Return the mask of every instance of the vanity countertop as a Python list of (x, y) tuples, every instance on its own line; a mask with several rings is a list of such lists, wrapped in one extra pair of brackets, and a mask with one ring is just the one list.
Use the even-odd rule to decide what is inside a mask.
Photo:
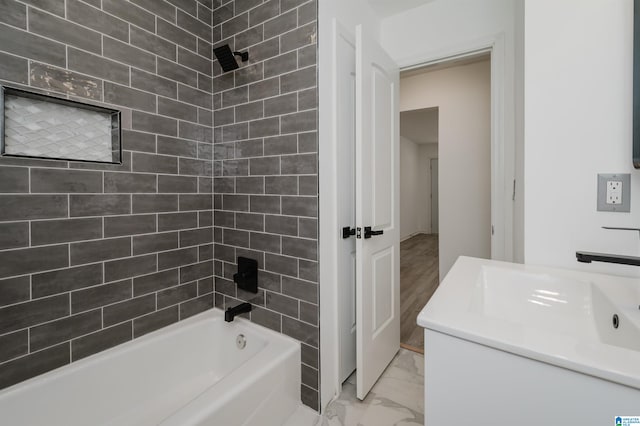
[[(532, 266), (466, 257), (460, 257), (445, 278), (434, 295), (418, 316), (417, 323), (425, 328), (533, 359), (640, 389), (640, 279), (576, 271)], [(617, 315), (618, 329), (613, 326), (613, 315)], [(428, 340), (424, 344), (428, 354)]]

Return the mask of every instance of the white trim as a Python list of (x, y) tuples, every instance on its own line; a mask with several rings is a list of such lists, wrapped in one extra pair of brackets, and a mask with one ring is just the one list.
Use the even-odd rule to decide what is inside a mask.
[(401, 72), (413, 71), (414, 70), (419, 70), (425, 67), (429, 67), (441, 64), (445, 64), (454, 61), (467, 59), (471, 60), (472, 58), (479, 57), (484, 57), (491, 53), (491, 48), (482, 48), (478, 50), (465, 52), (448, 56), (438, 59), (434, 61), (429, 61), (425, 63), (419, 63), (409, 66), (401, 68)]
[(508, 129), (505, 119), (505, 87), (506, 47), (504, 32), (496, 35), (493, 45), (491, 59), (491, 220), (495, 228), (495, 233), (492, 237), (491, 250), (491, 257), (496, 260), (513, 261), (513, 205), (510, 195), (514, 177), (515, 159), (514, 141), (513, 136), (507, 140)]
[(339, 377), (340, 353), (338, 313), (338, 265), (337, 261), (338, 243), (338, 217), (337, 146), (337, 48), (338, 32), (351, 36), (333, 17), (330, 21), (319, 19), (319, 32), (328, 34), (324, 39), (331, 42), (326, 44), (319, 42), (319, 62), (332, 72), (319, 72), (319, 139), (322, 138), (319, 144), (319, 202), (319, 254), (320, 310), (320, 381), (320, 412), (342, 391)]
[(433, 65), (440, 63), (471, 56), (490, 51), (498, 37), (503, 37), (502, 33), (491, 36), (483, 37), (470, 40), (464, 43), (449, 46), (445, 48), (422, 52), (408, 57), (402, 58), (397, 60), (401, 72), (422, 67), (428, 65)]

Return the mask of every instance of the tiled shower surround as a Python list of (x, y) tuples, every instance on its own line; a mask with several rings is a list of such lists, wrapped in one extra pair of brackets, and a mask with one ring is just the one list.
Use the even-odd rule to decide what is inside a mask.
[[(132, 339), (202, 311), (250, 299), (255, 305), (250, 319), (302, 341), (302, 399), (309, 407), (318, 408), (318, 302), (317, 263), (316, 2), (291, 0), (130, 0), (0, 0), (0, 84), (120, 109), (123, 115), (123, 165), (0, 157), (0, 389)], [(259, 295), (248, 295), (236, 290), (231, 278), (239, 254), (257, 259), (260, 266)], [(249, 49), (250, 61), (234, 72), (223, 74), (212, 57), (212, 46), (223, 41), (238, 49)]]
[[(256, 305), (251, 314), (251, 320), (302, 341), (302, 401), (313, 408), (318, 408), (318, 353), (319, 343), (318, 310), (317, 216), (318, 208), (317, 143), (316, 31), (317, 5), (313, 0), (234, 0), (214, 9), (214, 46), (228, 43), (236, 51), (249, 50), (249, 63), (232, 73), (222, 73), (218, 64), (214, 63), (213, 97), (214, 117), (214, 176), (215, 305), (223, 308), (247, 299)], [(257, 296), (237, 290), (232, 280), (237, 255), (258, 259), (260, 289)]]

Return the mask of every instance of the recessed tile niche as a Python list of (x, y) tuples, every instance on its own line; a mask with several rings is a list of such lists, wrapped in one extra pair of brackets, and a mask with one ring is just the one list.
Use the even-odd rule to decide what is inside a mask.
[(121, 163), (120, 122), (120, 112), (111, 109), (29, 92), (12, 88), (0, 86), (0, 105), (3, 112), (0, 121), (0, 140), (2, 156), (30, 157), (108, 163)]

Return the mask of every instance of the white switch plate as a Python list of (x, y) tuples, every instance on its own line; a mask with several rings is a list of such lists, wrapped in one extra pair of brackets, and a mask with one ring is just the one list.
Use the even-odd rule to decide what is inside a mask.
[(597, 211), (620, 212), (630, 212), (630, 174), (621, 174), (598, 174), (597, 203)]
[(611, 181), (607, 181), (606, 196), (606, 204), (614, 205), (615, 204), (622, 204), (623, 199), (622, 198), (622, 192), (623, 182), (621, 181), (609, 180)]

